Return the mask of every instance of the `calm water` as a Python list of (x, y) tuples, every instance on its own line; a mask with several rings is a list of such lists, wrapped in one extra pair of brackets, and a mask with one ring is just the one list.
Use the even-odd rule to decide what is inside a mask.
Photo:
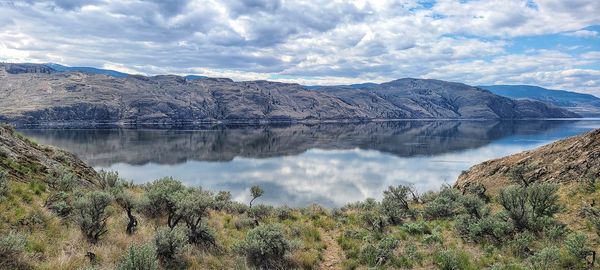
[(339, 206), (369, 197), (380, 198), (383, 190), (390, 185), (413, 184), (421, 191), (438, 189), (442, 183), (453, 184), (460, 172), (480, 162), (534, 148), (553, 141), (600, 127), (600, 121), (409, 121), (357, 124), (331, 124), (264, 127), (224, 127), (201, 129), (29, 129), (21, 131), (41, 143), (55, 145), (75, 153), (94, 168), (118, 171), (124, 177), (140, 184), (164, 176), (172, 176), (190, 185), (197, 185), (213, 190), (229, 190), (237, 201), (249, 201), (249, 186), (260, 184), (266, 191), (260, 202), (282, 205), (304, 206), (314, 202), (329, 207)]

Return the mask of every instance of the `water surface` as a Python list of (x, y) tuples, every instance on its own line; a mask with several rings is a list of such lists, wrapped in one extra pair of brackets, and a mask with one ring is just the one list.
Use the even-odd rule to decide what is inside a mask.
[(530, 149), (570, 136), (582, 133), (600, 127), (600, 121), (585, 120), (579, 121), (557, 120), (553, 121), (413, 121), (377, 122), (358, 124), (334, 124), (271, 126), (223, 126), (207, 128), (168, 129), (26, 129), (21, 131), (41, 143), (54, 145), (73, 152), (96, 169), (116, 170), (122, 176), (137, 183), (145, 183), (164, 176), (172, 176), (189, 185), (201, 186), (213, 190), (229, 190), (237, 201), (249, 201), (249, 187), (256, 184), (265, 188), (265, 196), (259, 201), (276, 205), (303, 206), (316, 203), (329, 207), (335, 207), (370, 197), (380, 198), (384, 189), (391, 185), (412, 184), (421, 191), (436, 190), (444, 183), (452, 184), (461, 172), (480, 162)]

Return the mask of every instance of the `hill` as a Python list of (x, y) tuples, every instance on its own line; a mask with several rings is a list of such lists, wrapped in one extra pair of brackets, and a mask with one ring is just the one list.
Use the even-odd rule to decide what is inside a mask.
[(488, 90), (498, 95), (515, 99), (530, 99), (545, 102), (577, 113), (587, 117), (596, 117), (600, 116), (600, 98), (593, 95), (561, 90), (553, 90), (531, 85), (490, 85), (488, 86), (478, 86), (484, 89)]
[(579, 117), (574, 113), (536, 101), (525, 100), (517, 101), (495, 95), (488, 91), (463, 84), (436, 80), (402, 79), (377, 85), (367, 84), (365, 89), (358, 86), (322, 87), (311, 91), (300, 85), (265, 81), (253, 81), (237, 82), (224, 78), (201, 78), (190, 80), (180, 76), (162, 75), (149, 77), (138, 75), (117, 78), (105, 75), (74, 72), (57, 72), (47, 65), (21, 64), (1, 64), (0, 72), (0, 120), (23, 124), (34, 124), (60, 122), (72, 124), (111, 123), (242, 122), (300, 122), (355, 121), (381, 119), (516, 119), (539, 118), (566, 118)]
[(600, 129), (588, 133), (563, 140), (532, 150), (523, 152), (503, 158), (487, 161), (473, 167), (459, 176), (456, 186), (462, 188), (473, 183), (480, 183), (486, 186), (492, 191), (510, 184), (513, 180), (516, 168), (522, 168), (519, 173), (526, 179), (538, 182), (563, 183), (578, 182), (600, 178)]

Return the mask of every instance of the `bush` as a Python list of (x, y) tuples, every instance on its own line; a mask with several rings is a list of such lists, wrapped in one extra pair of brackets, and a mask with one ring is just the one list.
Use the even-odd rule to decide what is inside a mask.
[(505, 236), (509, 235), (512, 231), (511, 225), (504, 220), (501, 215), (487, 215), (481, 219), (477, 219), (467, 215), (461, 215), (456, 220), (455, 227), (463, 239), (479, 243), (490, 242), (494, 244), (499, 244), (503, 243)]
[(287, 265), (287, 260), (286, 258), (291, 249), (289, 241), (285, 238), (282, 226), (277, 224), (271, 224), (259, 226), (249, 231), (244, 240), (237, 245), (236, 249), (242, 254), (246, 256), (246, 259), (249, 265), (261, 269), (284, 269)]
[(286, 206), (282, 206), (275, 209), (275, 216), (281, 221), (294, 218), (293, 217), (292, 212), (292, 209)]
[(86, 194), (77, 200), (74, 205), (75, 219), (88, 241), (95, 244), (103, 234), (107, 233), (107, 220), (109, 216), (106, 210), (113, 198), (107, 193), (98, 191), (94, 191)]
[(138, 222), (137, 218), (133, 214), (134, 210), (139, 208), (139, 202), (130, 191), (126, 190), (118, 190), (115, 195), (115, 200), (120, 207), (124, 210), (128, 218), (128, 224), (126, 228), (126, 234), (132, 234), (135, 230), (137, 228)]
[(75, 186), (77, 182), (76, 175), (70, 172), (63, 168), (54, 168), (50, 170), (50, 171), (46, 179), (46, 183), (47, 183), (49, 187), (57, 191), (68, 192), (72, 191)]
[(377, 209), (373, 210), (365, 211), (361, 214), (360, 218), (367, 229), (373, 232), (379, 233), (383, 233), (388, 225), (388, 217), (384, 215)]
[(388, 190), (384, 191), (383, 199), (381, 203), (382, 210), (385, 215), (389, 217), (391, 224), (396, 225), (401, 224), (402, 220), (408, 216), (415, 216), (409, 212), (409, 206), (408, 199), (410, 191), (410, 188), (406, 186), (396, 186), (398, 187), (389, 186)]
[(434, 263), (439, 269), (446, 270), (454, 270), (471, 269), (475, 269), (471, 264), (468, 254), (463, 251), (458, 251), (454, 249), (449, 249), (447, 250), (443, 250), (439, 251), (434, 254)]
[(596, 234), (600, 236), (600, 208), (594, 207), (587, 207), (583, 209), (583, 212), (585, 216), (595, 230)]
[(553, 222), (554, 215), (560, 211), (561, 207), (558, 200), (557, 189), (557, 185), (542, 183), (528, 184), (528, 187), (518, 186), (512, 186), (502, 189), (498, 197), (498, 201), (503, 207), (506, 213), (513, 223), (514, 227), (519, 233), (527, 229), (537, 232), (541, 231)]
[(593, 264), (593, 261), (588, 261), (588, 257), (595, 257), (595, 251), (590, 247), (588, 243), (588, 239), (586, 235), (578, 233), (570, 234), (565, 241), (566, 248), (570, 255), (577, 259), (580, 262), (585, 262), (589, 264)]
[(273, 210), (273, 206), (263, 205), (265, 204), (260, 204), (252, 207), (248, 209), (248, 213), (247, 211), (248, 216), (254, 220), (256, 225), (259, 225), (259, 223), (269, 216), (270, 216)]
[(457, 214), (457, 209), (460, 205), (459, 200), (462, 196), (458, 190), (453, 188), (449, 186), (444, 186), (434, 199), (425, 204), (423, 211), (424, 216), (429, 219), (450, 218)]
[(205, 246), (216, 246), (215, 240), (213, 234), (203, 222), (203, 219), (209, 215), (209, 210), (214, 204), (214, 200), (210, 193), (197, 188), (189, 188), (184, 191), (178, 193), (175, 197), (175, 206), (177, 218), (183, 219), (188, 229), (188, 234), (189, 242), (193, 244), (197, 244)]
[(124, 185), (125, 181), (121, 178), (119, 177), (118, 172), (114, 172), (102, 170), (101, 169), (98, 173), (99, 177), (98, 180), (98, 184), (101, 189), (107, 190), (112, 188), (121, 187)]
[(228, 191), (220, 191), (215, 195), (214, 200), (215, 202), (213, 208), (216, 210), (226, 210), (226, 208), (230, 205), (232, 201), (231, 200), (232, 196), (230, 192)]
[(56, 214), (61, 217), (66, 217), (70, 215), (73, 209), (72, 202), (71, 194), (63, 191), (59, 191), (53, 193), (49, 195), (44, 205), (50, 210)]
[(555, 247), (546, 247), (533, 255), (529, 259), (529, 263), (532, 269), (535, 270), (558, 269), (560, 269), (560, 250)]
[(21, 234), (11, 232), (5, 235), (0, 236), (0, 269), (21, 269), (26, 268), (25, 249), (27, 241), (25, 236)]
[(157, 270), (158, 266), (155, 247), (151, 245), (143, 245), (141, 246), (130, 246), (127, 251), (125, 255), (122, 257), (117, 269), (120, 270)]
[(402, 226), (402, 227), (406, 232), (412, 235), (418, 235), (431, 233), (431, 230), (426, 222), (422, 221), (417, 222), (407, 223)]
[(169, 177), (165, 177), (154, 181), (146, 187), (146, 202), (145, 209), (147, 214), (152, 217), (160, 217), (167, 214), (167, 224), (171, 229), (175, 227), (182, 218), (178, 216), (177, 209), (177, 196), (186, 189), (182, 184), (182, 183)]
[(375, 266), (383, 266), (389, 261), (394, 260), (394, 250), (398, 247), (399, 241), (395, 239), (390, 237), (386, 237), (381, 240), (375, 245), (369, 243), (365, 245), (361, 248), (360, 255), (360, 260), (365, 264), (372, 267)]
[(185, 232), (179, 229), (175, 229), (163, 228), (156, 233), (155, 238), (156, 255), (160, 263), (167, 269), (183, 269), (186, 267), (187, 263), (184, 257), (184, 254), (188, 247), (187, 243), (188, 240)]

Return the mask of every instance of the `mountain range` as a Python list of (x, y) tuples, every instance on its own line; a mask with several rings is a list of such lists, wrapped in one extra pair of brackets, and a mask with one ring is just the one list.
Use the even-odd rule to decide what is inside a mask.
[(184, 77), (172, 75), (145, 76), (139, 75), (129, 75), (122, 77), (98, 69), (68, 70), (53, 65), (37, 64), (0, 64), (0, 120), (21, 124), (73, 123), (134, 123), (223, 122), (305, 122), (356, 121), (386, 119), (517, 119), (540, 118), (572, 118), (580, 116), (570, 111), (535, 100), (515, 100), (497, 95), (489, 91), (464, 84), (437, 80), (404, 78), (385, 83), (308, 88), (302, 85), (267, 81), (249, 81), (237, 82), (226, 78)]
[(600, 117), (600, 98), (593, 95), (561, 90), (556, 90), (548, 89), (536, 86), (526, 85), (488, 85), (486, 86), (479, 86), (479, 87), (490, 91), (495, 94), (515, 99), (527, 99), (540, 101), (552, 104), (559, 107), (564, 108), (577, 113), (583, 116), (590, 117)]

